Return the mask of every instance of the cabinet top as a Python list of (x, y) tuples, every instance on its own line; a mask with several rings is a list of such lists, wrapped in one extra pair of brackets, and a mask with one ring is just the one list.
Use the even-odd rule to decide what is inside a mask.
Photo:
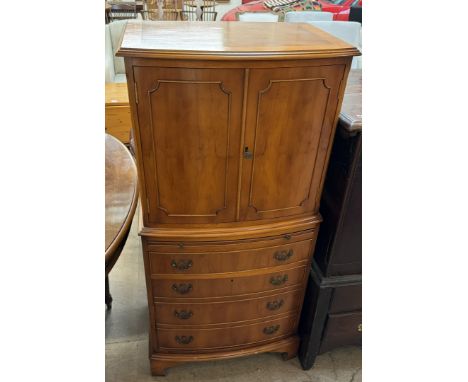
[(236, 22), (193, 22), (171, 21), (145, 21), (133, 20), (128, 22), (117, 56), (132, 57), (198, 59), (212, 60), (233, 59), (247, 59), (251, 60), (326, 58), (353, 56), (360, 55), (359, 49), (309, 24), (280, 22), (274, 23)]

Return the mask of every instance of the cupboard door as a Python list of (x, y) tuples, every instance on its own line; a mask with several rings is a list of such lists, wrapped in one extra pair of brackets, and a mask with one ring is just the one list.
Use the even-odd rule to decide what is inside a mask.
[(148, 214), (145, 218), (145, 223), (149, 226), (159, 223), (214, 223), (235, 221), (236, 215), (240, 143), (240, 121), (242, 102), (243, 71), (236, 69), (208, 69), (145, 67), (134, 67), (134, 76), (136, 91), (139, 130), (143, 162), (144, 182), (147, 199)]
[(319, 195), (332, 136), (340, 92), (340, 86), (345, 74), (345, 65), (329, 65), (325, 66), (267, 69), (253, 69), (250, 73), (248, 92), (244, 150), (241, 202), (241, 219), (248, 220), (282, 217), (318, 211)]

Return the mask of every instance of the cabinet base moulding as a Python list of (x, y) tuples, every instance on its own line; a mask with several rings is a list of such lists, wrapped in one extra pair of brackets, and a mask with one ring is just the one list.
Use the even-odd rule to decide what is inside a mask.
[(232, 351), (205, 354), (201, 353), (193, 354), (177, 354), (155, 353), (150, 356), (150, 360), (151, 372), (153, 376), (165, 376), (168, 368), (184, 363), (222, 360), (252, 355), (269, 352), (281, 353), (284, 360), (288, 360), (296, 357), (299, 344), (299, 336), (295, 335), (290, 337), (264, 345)]

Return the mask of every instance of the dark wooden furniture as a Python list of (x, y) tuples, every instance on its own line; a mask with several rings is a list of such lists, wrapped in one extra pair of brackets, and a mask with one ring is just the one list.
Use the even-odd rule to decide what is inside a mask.
[(359, 54), (357, 49), (307, 24), (195, 22), (133, 22), (128, 22), (118, 56), (125, 56), (125, 61), (141, 191), (142, 217), (140, 234), (142, 238), (150, 319), (150, 362), (153, 375), (162, 375), (168, 367), (184, 362), (223, 359), (271, 351), (283, 353), (286, 358), (295, 357), (298, 346), (297, 325), (319, 224), (319, 204), (324, 175), (352, 57)]
[(352, 70), (348, 78), (348, 82), (336, 133), (322, 197), (320, 212), (324, 219), (318, 236), (315, 254), (301, 318), (300, 327), (302, 341), (299, 352), (299, 357), (304, 368), (309, 369), (313, 364), (317, 355), (339, 346), (361, 344), (361, 253), (362, 241), (361, 183), (362, 177), (361, 141), (362, 118), (361, 113), (361, 70)]
[(106, 24), (113, 21), (117, 19), (133, 19), (137, 17), (137, 14), (144, 10), (144, 1), (139, 0), (134, 2), (114, 2), (110, 1), (105, 3), (105, 20)]
[(137, 204), (138, 198), (138, 184), (137, 171), (133, 158), (125, 146), (115, 138), (107, 134), (105, 136), (105, 276), (105, 300), (108, 310), (112, 305), (112, 298), (109, 291), (109, 286), (108, 275), (121, 253), (128, 236)]

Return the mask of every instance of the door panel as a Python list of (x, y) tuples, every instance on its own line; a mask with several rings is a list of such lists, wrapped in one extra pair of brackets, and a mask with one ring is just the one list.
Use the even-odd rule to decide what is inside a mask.
[(344, 73), (344, 65), (252, 70), (249, 81), (247, 114), (244, 150), (253, 154), (244, 157), (242, 187), (241, 217), (246, 220), (282, 217), (316, 211), (316, 201), (322, 177), (322, 171), (314, 171), (323, 167), (331, 138), (337, 107), (340, 84)]
[(134, 77), (138, 85), (138, 118), (145, 166), (144, 172), (150, 223), (213, 223), (234, 221), (236, 216), (237, 187), (240, 143), (240, 122), (242, 98), (243, 70), (217, 70), (144, 67), (134, 67)]

